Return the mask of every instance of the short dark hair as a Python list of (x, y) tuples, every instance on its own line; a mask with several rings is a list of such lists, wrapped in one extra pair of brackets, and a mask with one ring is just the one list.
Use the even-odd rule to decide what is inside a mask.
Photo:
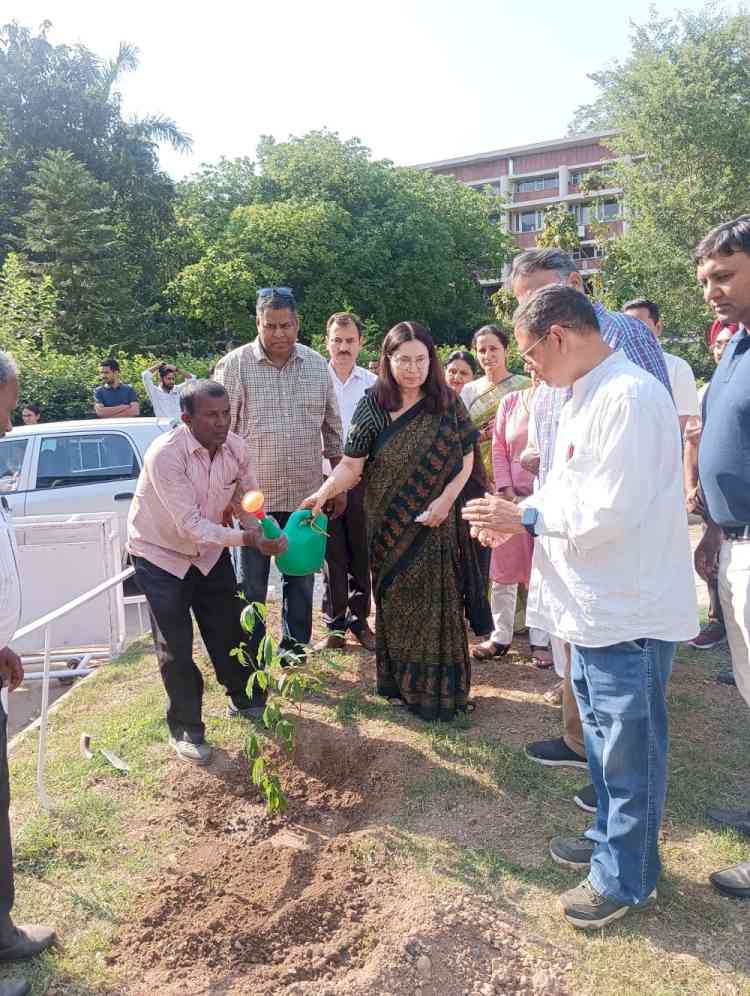
[(419, 341), (426, 347), (429, 359), (428, 375), (422, 387), (425, 394), (425, 409), (433, 414), (445, 414), (453, 401), (453, 395), (446, 383), (442, 366), (429, 331), (426, 327), (416, 322), (407, 321), (399, 323), (389, 330), (384, 339), (382, 345), (378, 380), (372, 388), (372, 397), (387, 411), (397, 411), (403, 403), (401, 389), (394, 378), (389, 360), (401, 344), (411, 341)]
[(106, 367), (110, 369), (114, 372), (120, 372), (120, 366), (117, 360), (111, 357), (108, 357), (101, 361), (100, 367)]
[(27, 410), (32, 412), (39, 417), (41, 414), (41, 409), (39, 405), (33, 404), (24, 404), (20, 407), (22, 411)]
[(741, 252), (750, 255), (750, 214), (744, 214), (733, 220), (713, 228), (699, 243), (694, 252), (694, 263), (698, 265), (707, 259), (719, 255), (731, 255), (737, 252)]
[(287, 309), (291, 311), (296, 315), (297, 309), (295, 298), (290, 288), (268, 288), (268, 293), (259, 294), (256, 303), (256, 316), (260, 316), (267, 310), (282, 310)]
[(445, 364), (446, 369), (453, 361), (459, 360), (465, 362), (471, 369), (475, 375), (477, 372), (477, 363), (475, 357), (469, 350), (463, 349), (456, 349), (451, 352), (446, 359)]
[(539, 338), (546, 333), (552, 324), (556, 324), (578, 331), (594, 330), (598, 332), (600, 328), (598, 320), (592, 304), (586, 296), (574, 288), (566, 285), (554, 284), (540, 288), (515, 310), (512, 324)]
[(643, 309), (647, 310), (651, 319), (655, 322), (660, 321), (660, 310), (657, 304), (649, 299), (643, 298), (637, 298), (627, 302), (623, 305), (621, 311), (626, 312), (630, 310)]
[(494, 335), (501, 343), (506, 350), (509, 347), (510, 337), (507, 331), (495, 324), (486, 324), (475, 331), (472, 337), (472, 348), (475, 349), (478, 338), (482, 335), (489, 334)]
[(158, 368), (159, 377), (163, 379), (166, 374), (171, 372), (176, 373), (176, 369), (175, 365), (167, 363), (162, 363)]
[(531, 249), (514, 256), (510, 281), (512, 285), (516, 278), (520, 276), (526, 276), (541, 270), (555, 271), (566, 277), (574, 272), (578, 272), (578, 268), (574, 260), (569, 254), (558, 248)]
[(361, 339), (364, 328), (362, 321), (357, 315), (351, 312), (338, 312), (331, 315), (326, 322), (326, 333), (330, 332), (330, 330), (335, 324), (346, 325), (354, 324)]
[(227, 392), (223, 385), (214, 380), (194, 378), (188, 381), (180, 391), (180, 405), (181, 411), (191, 415), (195, 414), (196, 401), (203, 397), (212, 397), (216, 398), (226, 396)]

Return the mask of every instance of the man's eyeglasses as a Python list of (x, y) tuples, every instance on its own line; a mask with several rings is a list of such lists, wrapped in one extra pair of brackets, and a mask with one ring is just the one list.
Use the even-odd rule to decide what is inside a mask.
[(519, 358), (522, 360), (546, 338), (550, 333), (549, 328), (544, 334), (537, 339), (535, 341), (532, 345), (525, 350), (519, 354)]
[(260, 288), (257, 293), (257, 300), (259, 301), (263, 299), (274, 297), (279, 297), (294, 300), (294, 293), (292, 289), (288, 287), (283, 287), (270, 287)]

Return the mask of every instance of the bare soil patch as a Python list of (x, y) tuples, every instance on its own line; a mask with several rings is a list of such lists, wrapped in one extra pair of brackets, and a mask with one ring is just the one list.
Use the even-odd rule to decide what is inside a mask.
[(482, 898), (459, 891), (450, 896), (437, 892), (404, 861), (392, 858), (385, 844), (391, 818), (415, 778), (429, 779), (436, 765), (408, 743), (368, 736), (360, 729), (338, 728), (309, 717), (302, 723), (295, 758), (284, 763), (284, 780), (291, 804), (283, 817), (268, 817), (250, 781), (245, 755), (217, 750), (213, 763), (201, 771), (174, 760), (164, 781), (163, 821), (179, 823), (191, 841), (138, 899), (109, 959), (120, 979), (122, 996), (214, 996), (390, 996), (481, 996), (498, 993), (552, 996), (565, 993), (566, 954), (525, 936), (523, 928)]

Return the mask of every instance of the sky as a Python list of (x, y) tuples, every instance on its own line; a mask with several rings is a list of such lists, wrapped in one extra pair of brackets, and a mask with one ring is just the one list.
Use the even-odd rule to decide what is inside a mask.
[[(646, 21), (651, 0), (630, 0), (624, 3), (553, 0), (387, 0), (306, 0), (219, 0), (198, 4), (160, 0), (105, 3), (100, 0), (0, 0), (0, 22), (14, 19), (34, 29), (47, 19), (53, 23), (48, 36), (53, 43), (82, 43), (102, 57), (113, 58), (122, 39), (140, 49), (140, 68), (120, 83), (125, 114), (166, 113), (193, 138), (193, 152), (186, 156), (164, 147), (160, 163), (176, 180), (221, 157), (253, 156), (259, 136), (269, 134), (280, 140), (323, 127), (363, 141), (375, 155), (404, 166), (563, 137), (576, 108), (592, 99), (596, 91), (587, 74), (627, 55), (631, 21)], [(661, 15), (698, 6), (689, 2), (675, 4), (659, 1), (655, 5)]]

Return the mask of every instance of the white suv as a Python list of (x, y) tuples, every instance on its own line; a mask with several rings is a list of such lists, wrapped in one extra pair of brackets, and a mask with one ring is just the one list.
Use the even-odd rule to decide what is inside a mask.
[(67, 421), (16, 427), (0, 441), (0, 496), (6, 499), (11, 511), (18, 516), (85, 513), (118, 512), (122, 549), (125, 545), (127, 514), (146, 450), (153, 440), (172, 427), (170, 418), (143, 418)]

